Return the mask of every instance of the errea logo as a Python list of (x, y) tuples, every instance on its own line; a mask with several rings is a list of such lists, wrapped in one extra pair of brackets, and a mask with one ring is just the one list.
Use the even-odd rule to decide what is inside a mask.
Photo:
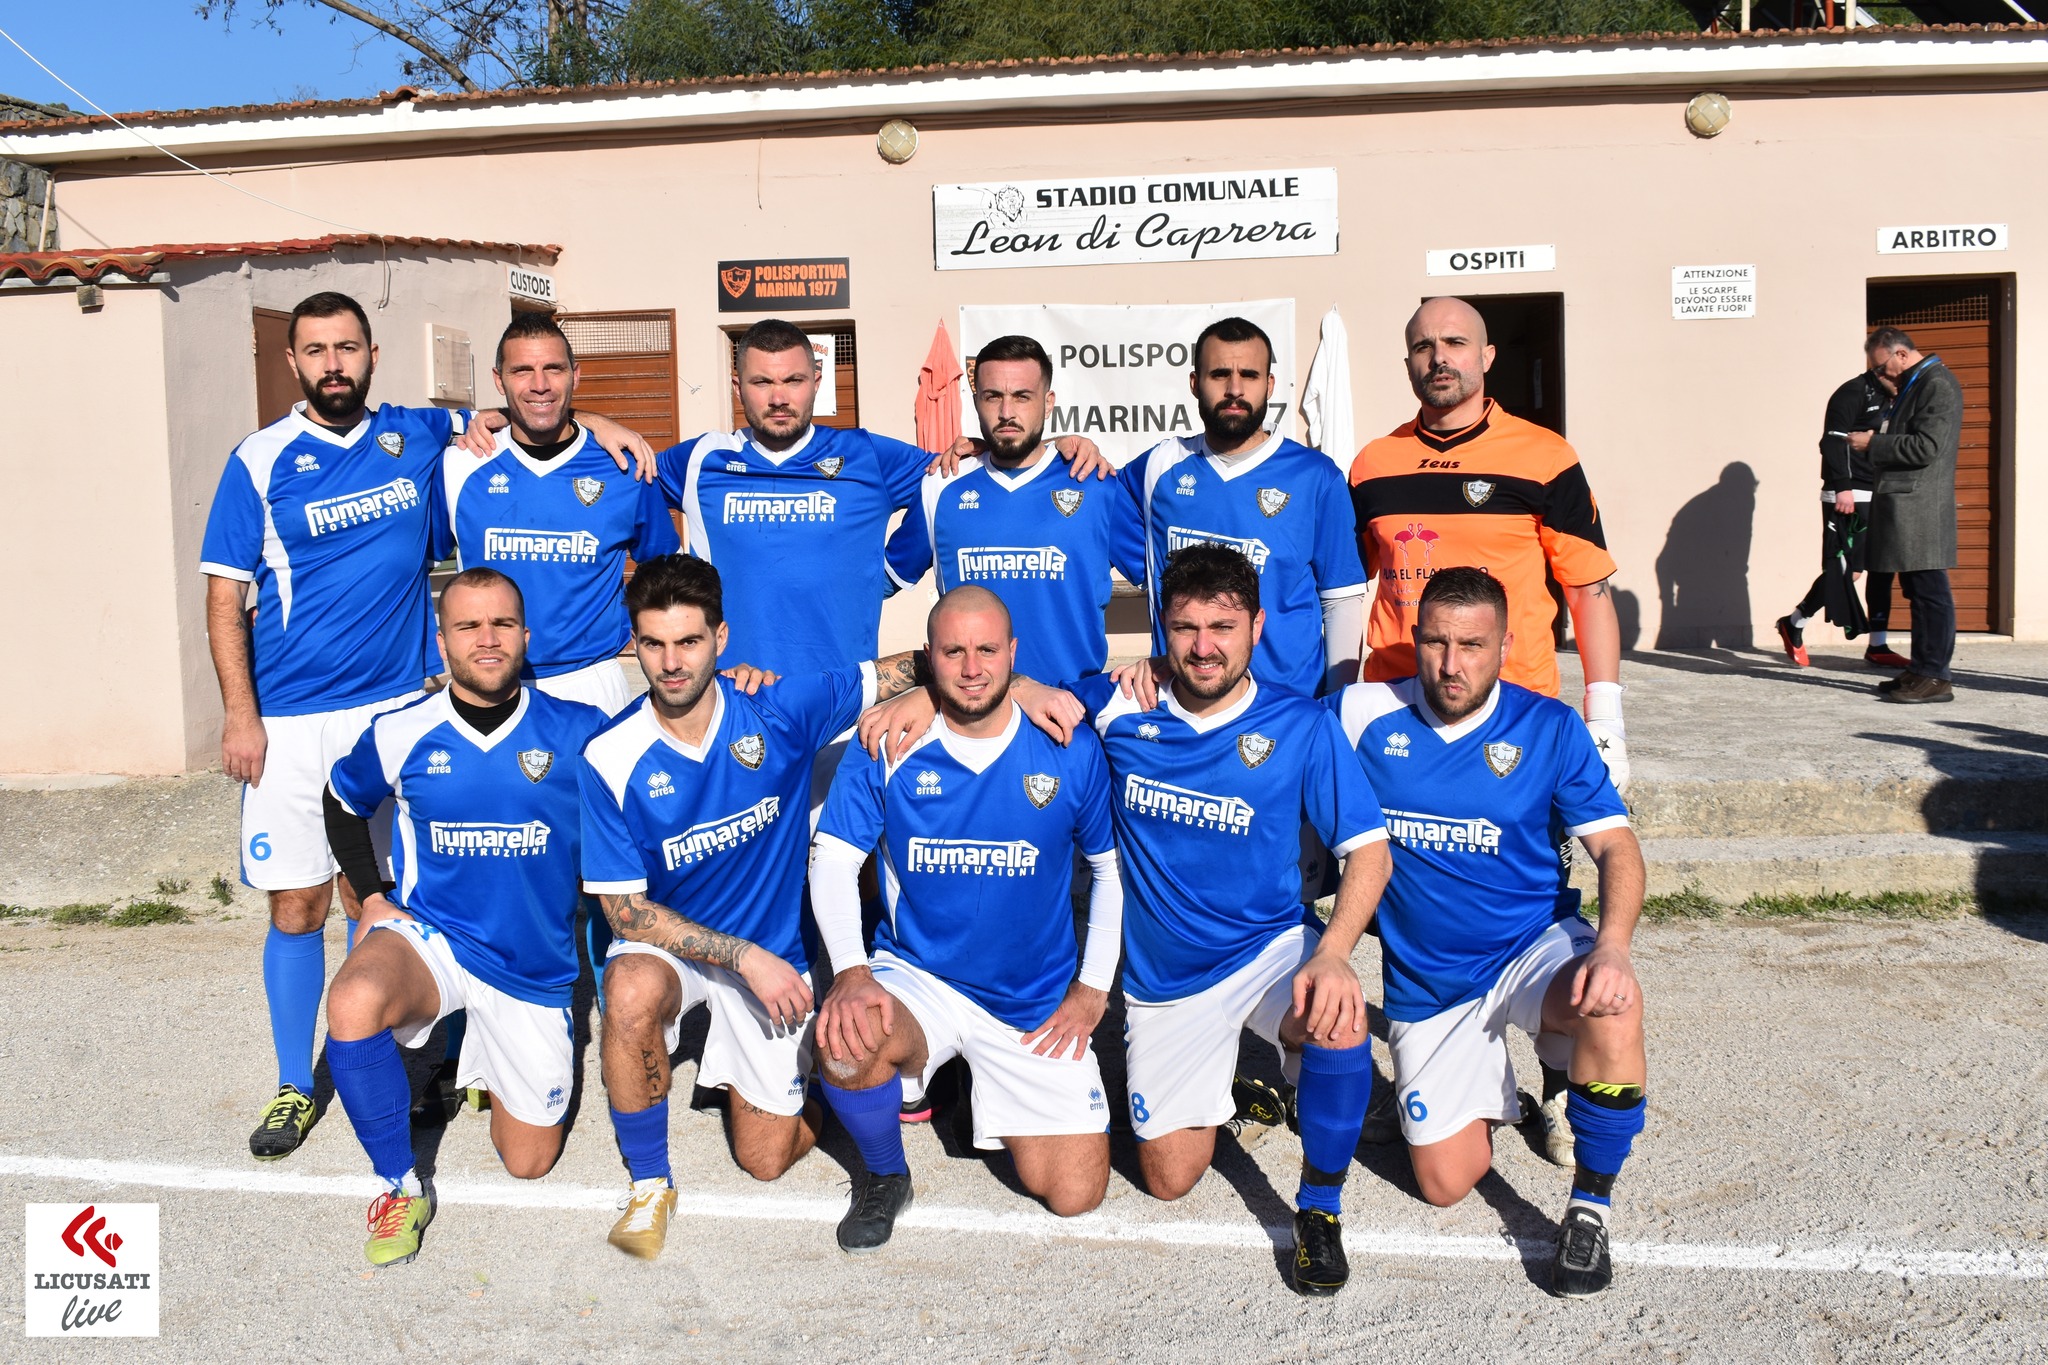
[(674, 794), (671, 776), (666, 771), (658, 770), (647, 776), (648, 797), (653, 798)]
[(941, 795), (940, 776), (935, 770), (926, 769), (916, 774), (915, 795)]
[(1383, 751), (1384, 755), (1405, 758), (1410, 756), (1411, 737), (1403, 732), (1397, 731), (1387, 736)]
[(1149, 722), (1139, 724), (1136, 730), (1137, 737), (1144, 740), (1156, 740), (1161, 732), (1157, 724)]
[(744, 460), (734, 459), (726, 461), (726, 472), (743, 475), (748, 472), (748, 466)]
[(978, 490), (968, 489), (961, 493), (957, 506), (959, 510), (974, 510), (978, 508), (980, 499)]
[(308, 451), (297, 456), (294, 463), (297, 471), (301, 473), (314, 472), (319, 470), (320, 466), (316, 455)]
[(445, 750), (438, 749), (429, 753), (427, 757), (427, 773), (431, 775), (446, 775), (452, 773), (451, 754)]
[(1194, 496), (1197, 483), (1196, 475), (1191, 472), (1179, 476), (1176, 493), (1183, 496)]
[(503, 494), (508, 492), (510, 483), (509, 477), (505, 472), (493, 473), (488, 482), (488, 492), (494, 494)]

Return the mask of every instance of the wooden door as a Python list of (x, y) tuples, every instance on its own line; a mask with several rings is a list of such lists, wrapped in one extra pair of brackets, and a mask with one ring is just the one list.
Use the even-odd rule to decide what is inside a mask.
[(640, 432), (658, 451), (680, 440), (675, 348), (675, 310), (648, 310), (558, 315), (557, 319), (570, 343), (580, 370), (575, 405), (615, 420)]
[(256, 428), (265, 427), (285, 416), (303, 396), (301, 388), (288, 363), (290, 313), (266, 309), (254, 309), (253, 321), (257, 408)]
[(1950, 574), (1959, 632), (1987, 632), (2002, 629), (2004, 612), (1999, 590), (2002, 537), (2001, 467), (2003, 446), (2004, 366), (2002, 328), (2005, 281), (1995, 278), (1871, 282), (1868, 295), (1868, 327), (1893, 326), (1906, 331), (1922, 354), (1938, 355), (1959, 380), (1965, 399), (1956, 475), (1958, 562)]

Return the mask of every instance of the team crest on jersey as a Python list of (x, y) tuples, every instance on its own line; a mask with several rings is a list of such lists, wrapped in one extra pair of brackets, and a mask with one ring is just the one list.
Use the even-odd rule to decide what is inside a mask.
[(395, 458), (401, 456), (405, 447), (405, 438), (402, 432), (391, 431), (379, 433), (376, 439), (377, 445), (389, 455)]
[(509, 491), (510, 480), (507, 474), (500, 472), (492, 475), (488, 483), (488, 491), (493, 494), (503, 494)]
[(427, 757), (427, 773), (437, 775), (445, 775), (452, 773), (451, 758), (450, 752), (438, 749), (429, 753)]
[(573, 481), (573, 489), (580, 502), (586, 506), (591, 506), (601, 497), (605, 487), (605, 481), (588, 477), (579, 477)]
[(1248, 768), (1256, 768), (1264, 763), (1271, 755), (1275, 747), (1275, 741), (1270, 738), (1254, 732), (1240, 735), (1237, 740), (1237, 747), (1240, 758)]
[(1160, 728), (1156, 723), (1146, 722), (1140, 724), (1136, 730), (1137, 737), (1146, 740), (1156, 740), (1160, 733)]
[(735, 759), (750, 770), (759, 770), (765, 756), (765, 746), (764, 737), (760, 734), (748, 734), (734, 741), (728, 746), (730, 752)]
[(296, 457), (295, 464), (296, 471), (303, 473), (319, 471), (320, 467), (317, 457), (308, 451)]
[(1056, 508), (1063, 517), (1072, 517), (1083, 502), (1083, 490), (1073, 488), (1055, 489), (1050, 496)]
[(1060, 781), (1057, 776), (1049, 774), (1028, 774), (1023, 779), (1025, 793), (1035, 808), (1044, 810), (1055, 797), (1059, 789)]
[(1275, 516), (1288, 505), (1291, 496), (1283, 490), (1275, 488), (1259, 488), (1257, 492), (1258, 505), (1263, 515), (1270, 518)]
[(844, 462), (843, 456), (828, 456), (814, 462), (814, 467), (825, 479), (835, 479), (843, 468)]
[(1197, 479), (1193, 473), (1185, 473), (1178, 478), (1177, 495), (1191, 496), (1195, 494)]
[(534, 749), (517, 752), (517, 758), (521, 769), (531, 782), (539, 783), (551, 769), (554, 758), (552, 751)]
[(1518, 765), (1524, 750), (1519, 746), (1503, 742), (1496, 742), (1484, 745), (1483, 752), (1485, 761), (1497, 777), (1506, 778)]
[(1462, 486), (1463, 495), (1468, 504), (1476, 508), (1486, 503), (1497, 486), (1493, 481), (1473, 479), (1465, 481)]

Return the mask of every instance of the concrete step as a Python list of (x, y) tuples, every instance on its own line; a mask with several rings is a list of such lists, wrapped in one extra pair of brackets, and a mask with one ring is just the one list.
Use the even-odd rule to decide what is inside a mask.
[(2048, 832), (2048, 781), (2026, 778), (1936, 777), (1859, 779), (1813, 778), (1636, 781), (1627, 794), (1635, 828), (1643, 838), (1767, 838), (1864, 834), (1912, 834), (1982, 832)]
[[(2023, 831), (1960, 833), (1867, 833), (1766, 837), (1651, 837), (1644, 840), (1651, 895), (1673, 894), (1694, 886), (1716, 900), (1735, 905), (1753, 895), (1849, 893), (1864, 894), (1886, 891), (1966, 891), (2030, 895), (2048, 893), (2048, 833)], [(1574, 868), (1573, 883), (1590, 892), (1596, 880), (1590, 861), (1580, 856)]]

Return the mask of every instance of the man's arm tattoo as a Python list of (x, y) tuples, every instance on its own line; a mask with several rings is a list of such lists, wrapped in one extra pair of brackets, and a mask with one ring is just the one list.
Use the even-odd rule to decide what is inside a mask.
[(1584, 590), (1590, 596), (1603, 598), (1609, 596), (1611, 580), (1602, 580), (1587, 586)]
[(708, 929), (651, 900), (642, 891), (622, 894), (601, 893), (598, 898), (608, 921), (619, 936), (661, 948), (679, 958), (700, 961), (735, 971), (745, 952), (754, 945), (747, 940)]
[(915, 688), (927, 685), (930, 679), (930, 668), (923, 650), (915, 650), (888, 656), (874, 661), (877, 683), (876, 702), (887, 700)]

